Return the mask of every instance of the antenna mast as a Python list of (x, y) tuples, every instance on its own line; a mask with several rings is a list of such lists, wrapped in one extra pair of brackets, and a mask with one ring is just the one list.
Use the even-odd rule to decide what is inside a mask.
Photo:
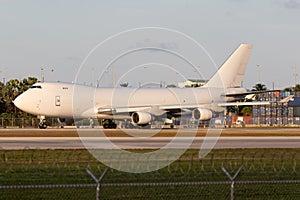
[(41, 82), (44, 82), (44, 70), (41, 66), (40, 73), (40, 78)]
[(296, 67), (296, 63), (294, 66), (294, 84), (295, 88), (297, 84), (297, 78)]

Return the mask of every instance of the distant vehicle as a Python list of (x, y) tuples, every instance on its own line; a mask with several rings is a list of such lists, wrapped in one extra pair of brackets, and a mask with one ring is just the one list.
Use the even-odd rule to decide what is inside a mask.
[[(252, 44), (241, 44), (225, 63), (221, 66), (217, 72), (203, 87), (197, 88), (98, 88), (68, 83), (48, 83), (50, 82), (37, 83), (14, 100), (14, 104), (20, 109), (26, 112), (36, 115), (40, 118), (39, 128), (46, 128), (45, 117), (57, 117), (62, 120), (75, 118), (97, 118), (105, 121), (103, 128), (116, 128), (115, 120), (130, 120), (134, 126), (148, 126), (154, 119), (158, 119), (163, 121), (180, 117), (184, 115), (190, 115), (197, 120), (208, 120), (214, 117), (215, 113), (223, 111), (225, 106), (236, 104), (228, 101), (235, 101), (234, 94), (241, 94), (246, 92), (247, 90), (241, 86), (252, 47)], [(245, 102), (238, 105), (249, 105)], [(125, 99), (125, 101), (120, 100)]]
[(236, 121), (236, 125), (242, 125), (240, 126), (245, 127), (244, 118), (245, 117), (238, 117)]

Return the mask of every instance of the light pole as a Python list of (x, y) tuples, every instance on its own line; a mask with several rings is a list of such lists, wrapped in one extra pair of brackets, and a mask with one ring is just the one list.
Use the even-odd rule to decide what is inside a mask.
[(260, 69), (260, 65), (257, 65), (258, 75), (258, 83), (261, 83), (261, 78)]
[(40, 78), (41, 82), (44, 82), (44, 68), (41, 67), (40, 72)]
[[(45, 71), (46, 73), (48, 69), (47, 68), (41, 67), (40, 70), (40, 81), (43, 82), (45, 81)], [(53, 77), (52, 73), (53, 74), (54, 73), (54, 69), (51, 69), (50, 72), (51, 72), (50, 77)], [(48, 70), (48, 74), (49, 76), (49, 72)]]
[(294, 74), (293, 72), (294, 78), (294, 87), (296, 87), (297, 83), (297, 76), (298, 76), (296, 72), (296, 65), (294, 65)]
[(3, 68), (2, 72), (1, 70), (0, 73), (2, 73), (3, 79), (3, 83), (5, 86), (6, 77), (8, 72), (8, 68)]

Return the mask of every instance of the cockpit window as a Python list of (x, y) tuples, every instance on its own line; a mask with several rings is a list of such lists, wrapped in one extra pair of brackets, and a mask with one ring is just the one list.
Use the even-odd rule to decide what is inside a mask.
[(33, 85), (30, 87), (31, 89), (36, 88), (41, 89), (43, 88), (39, 85)]

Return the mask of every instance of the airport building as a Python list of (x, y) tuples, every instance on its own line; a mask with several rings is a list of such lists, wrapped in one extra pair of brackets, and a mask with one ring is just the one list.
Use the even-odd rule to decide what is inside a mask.
[(189, 79), (183, 82), (178, 82), (178, 86), (179, 88), (190, 87), (200, 87), (206, 84), (207, 82), (207, 80), (195, 79)]

